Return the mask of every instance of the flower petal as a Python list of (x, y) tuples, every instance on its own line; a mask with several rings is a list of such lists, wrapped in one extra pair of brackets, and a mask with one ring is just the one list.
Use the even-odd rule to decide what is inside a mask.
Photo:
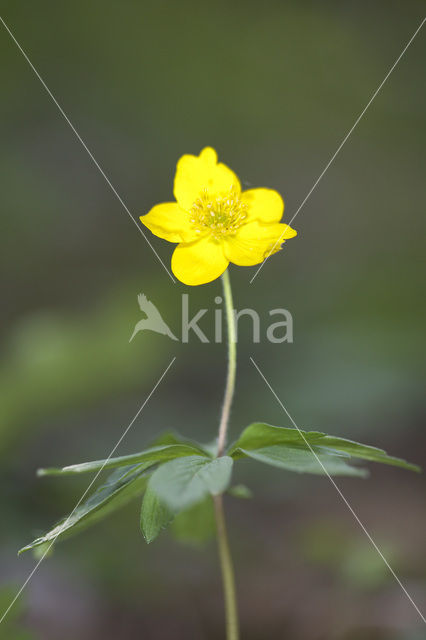
[(224, 254), (222, 243), (217, 242), (210, 236), (191, 243), (180, 243), (173, 253), (171, 265), (173, 273), (179, 280), (185, 284), (194, 286), (209, 282), (219, 277), (226, 269), (229, 263)]
[(211, 194), (227, 194), (232, 188), (239, 194), (241, 190), (239, 179), (232, 170), (222, 163), (217, 163), (217, 152), (209, 146), (201, 151), (200, 156), (188, 155), (182, 156), (178, 162), (177, 167), (174, 184), (174, 195), (180, 206), (188, 211), (194, 202), (200, 195), (205, 188)]
[(225, 242), (225, 254), (229, 261), (241, 266), (250, 266), (260, 263), (270, 255), (280, 250), (281, 245), (284, 241), (297, 235), (297, 232), (287, 225), (278, 223), (266, 224), (255, 221), (242, 226), (233, 237), (228, 238)]
[(153, 233), (159, 237), (172, 242), (188, 242), (198, 238), (197, 234), (191, 223), (189, 214), (185, 211), (176, 203), (172, 202), (158, 204), (153, 207), (148, 214), (139, 217), (143, 224)]
[(279, 222), (282, 217), (284, 209), (284, 202), (280, 194), (275, 190), (264, 188), (257, 188), (245, 191), (241, 195), (241, 200), (248, 204), (248, 216), (249, 220), (258, 220), (265, 223)]

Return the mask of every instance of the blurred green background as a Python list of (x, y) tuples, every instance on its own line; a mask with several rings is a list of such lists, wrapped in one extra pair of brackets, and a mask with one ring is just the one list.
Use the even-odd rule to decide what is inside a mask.
[[(225, 345), (173, 342), (164, 336), (140, 333), (130, 345), (127, 340), (140, 317), (136, 297), (141, 290), (157, 305), (174, 332), (180, 333), (181, 293), (190, 293), (190, 309), (209, 308), (203, 327), (210, 336), (219, 281), (194, 289), (173, 285), (11, 39), (1, 27), (0, 167), (2, 200), (2, 359), (0, 367), (0, 505), (1, 509), (0, 600), (2, 611), (35, 564), (31, 555), (15, 557), (18, 549), (71, 510), (90, 479), (35, 479), (37, 467), (106, 457), (174, 355), (177, 360), (118, 450), (122, 454), (138, 450), (162, 430), (173, 429), (206, 442), (215, 434), (222, 394), (225, 360)], [(202, 2), (196, 0), (33, 2), (2, 1), (3, 17), (136, 218), (155, 203), (171, 199), (175, 163), (181, 155), (211, 144), (247, 185), (274, 187), (284, 194), (288, 221), (421, 21), (423, 2)], [(248, 359), (253, 356), (300, 427), (317, 429), (378, 445), (391, 452), (426, 466), (425, 437), (422, 420), (421, 351), (425, 317), (422, 265), (424, 248), (425, 34), (421, 32), (293, 224), (300, 234), (267, 263), (251, 286), (254, 269), (231, 268), (236, 307), (255, 307), (266, 322), (268, 309), (286, 307), (294, 318), (294, 344), (251, 344), (249, 322), (241, 321), (237, 393), (232, 416), (231, 437), (256, 418), (285, 427), (290, 423)], [(253, 501), (227, 500), (245, 640), (286, 637), (295, 640), (415, 640), (425, 636), (421, 620), (327, 479), (293, 475), (242, 463), (235, 479), (255, 489)], [(136, 502), (83, 535), (58, 545), (37, 571), (17, 607), (0, 629), (0, 638), (46, 640), (134, 638), (215, 639), (224, 637), (221, 589), (214, 542), (205, 549), (182, 547), (166, 534), (148, 549), (138, 529), (139, 506)], [(425, 478), (402, 470), (376, 467), (369, 480), (341, 479), (338, 484), (421, 609), (426, 602)], [(151, 236), (157, 252), (168, 265), (173, 246)]]

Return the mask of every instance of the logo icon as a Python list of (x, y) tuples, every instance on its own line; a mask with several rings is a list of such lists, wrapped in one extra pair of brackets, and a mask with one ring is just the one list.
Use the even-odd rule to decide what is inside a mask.
[(177, 342), (178, 338), (173, 333), (163, 319), (156, 306), (142, 293), (138, 295), (138, 303), (141, 310), (147, 317), (141, 320), (136, 324), (132, 335), (130, 338), (129, 342), (131, 342), (137, 333), (143, 331), (147, 330), (166, 335)]
[[(191, 335), (195, 337), (202, 343), (209, 343), (213, 337), (215, 343), (221, 343), (223, 339), (222, 325), (223, 321), (223, 311), (221, 307), (213, 309), (213, 315), (207, 307), (190, 311), (189, 294), (181, 294), (181, 335), (177, 338), (163, 319), (157, 307), (141, 292), (137, 297), (140, 309), (146, 317), (138, 321), (129, 340), (130, 343), (137, 333), (148, 330), (164, 335), (175, 341), (180, 341), (184, 344), (188, 343)], [(240, 318), (249, 318), (243, 321), (246, 333), (251, 330), (252, 341), (255, 345), (261, 341), (261, 328), (264, 328), (264, 336), (268, 342), (275, 344), (288, 343), (293, 343), (293, 320), (292, 315), (288, 310), (281, 308), (271, 309), (268, 313), (270, 319), (276, 316), (282, 317), (276, 322), (269, 321), (266, 327), (261, 323), (261, 317), (256, 310), (249, 308), (239, 310), (233, 309), (236, 331), (235, 339), (238, 340)], [(200, 325), (204, 318), (210, 325), (210, 331), (213, 324), (214, 335), (209, 338)], [(219, 295), (214, 298), (215, 305), (221, 305), (222, 299)]]

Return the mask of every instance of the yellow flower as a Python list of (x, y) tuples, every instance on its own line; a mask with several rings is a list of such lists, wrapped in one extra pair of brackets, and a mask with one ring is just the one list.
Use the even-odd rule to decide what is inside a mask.
[(139, 217), (144, 225), (159, 237), (178, 244), (172, 256), (172, 271), (179, 280), (188, 285), (201, 285), (217, 278), (227, 269), (229, 262), (241, 266), (250, 266), (260, 263), (272, 253), (278, 251), (285, 240), (296, 236), (296, 231), (285, 224), (280, 224), (284, 209), (284, 203), (279, 193), (271, 189), (261, 188), (242, 191), (238, 177), (226, 165), (217, 162), (217, 153), (213, 148), (205, 147), (198, 156), (184, 155), (178, 161), (174, 183), (174, 195), (177, 202), (162, 203), (155, 206), (146, 215)]

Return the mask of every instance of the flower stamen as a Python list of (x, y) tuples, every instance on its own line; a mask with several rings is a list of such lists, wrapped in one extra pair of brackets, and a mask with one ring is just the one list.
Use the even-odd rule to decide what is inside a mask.
[(204, 231), (209, 230), (216, 239), (220, 239), (225, 236), (234, 235), (247, 218), (248, 204), (241, 201), (237, 190), (232, 186), (229, 193), (224, 196), (213, 197), (209, 194), (207, 188), (203, 190), (190, 209), (190, 221), (195, 228), (196, 233), (201, 233)]

